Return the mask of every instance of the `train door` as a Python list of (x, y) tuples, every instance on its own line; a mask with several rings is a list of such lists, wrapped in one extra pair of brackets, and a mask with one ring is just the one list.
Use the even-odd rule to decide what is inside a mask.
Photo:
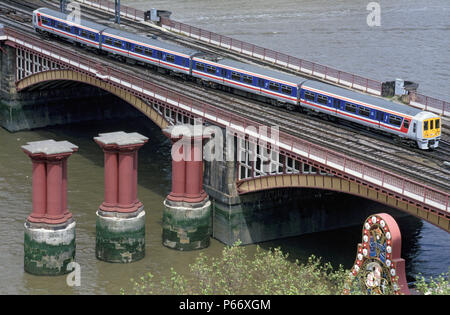
[(258, 79), (257, 83), (259, 88), (263, 89), (265, 86), (265, 84), (264, 79), (258, 78)]

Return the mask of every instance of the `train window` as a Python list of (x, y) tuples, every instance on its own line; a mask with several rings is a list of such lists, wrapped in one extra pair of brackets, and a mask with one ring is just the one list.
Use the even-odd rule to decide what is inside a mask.
[(403, 123), (403, 128), (408, 129), (409, 127), (410, 121), (405, 119)]
[(430, 125), (429, 129), (432, 130), (430, 129), (434, 129), (433, 124), (433, 120), (431, 120), (429, 121)]
[(292, 88), (288, 86), (282, 85), (281, 88), (282, 93), (284, 93), (290, 95), (292, 94)]
[(428, 129), (428, 121), (424, 121), (424, 126), (423, 124), (424, 128), (423, 127), (424, 131), (427, 131)]
[(328, 98), (325, 96), (318, 94), (317, 97), (317, 103), (323, 104), (326, 105), (328, 101)]
[(145, 47), (144, 54), (148, 56), (152, 56), (152, 50), (147, 48), (146, 49)]
[(134, 50), (136, 53), (143, 54), (143, 50), (144, 51), (142, 47), (140, 46), (135, 45)]
[(280, 85), (278, 83), (270, 82), (269, 85), (269, 89), (270, 89), (274, 91), (279, 91)]
[(305, 91), (304, 96), (305, 94), (305, 98), (306, 100), (315, 101), (315, 94), (311, 92)]
[(166, 61), (173, 63), (175, 62), (175, 57), (174, 55), (166, 54)]
[(437, 119), (435, 121), (435, 128), (438, 129), (440, 128), (440, 121), (441, 120)]
[(363, 107), (359, 107), (359, 114), (366, 117), (370, 117), (370, 110), (367, 108)]
[(413, 133), (416, 133), (416, 129), (417, 125), (415, 121), (413, 124)]
[(340, 108), (340, 101), (338, 99), (334, 99), (334, 108), (340, 109), (338, 108)]
[(162, 58), (162, 52), (161, 51), (157, 51), (157, 58), (161, 60)]
[(401, 118), (396, 116), (390, 115), (389, 118), (389, 124), (396, 126), (401, 126), (402, 119)]
[(111, 38), (105, 37), (104, 42), (106, 43), (104, 44), (112, 45), (113, 42)]
[(196, 69), (201, 71), (205, 71), (205, 65), (202, 63), (198, 63), (197, 61), (196, 65)]
[(65, 27), (65, 31), (67, 32), (71, 32), (71, 27), (67, 25)]
[(233, 80), (240, 81), (241, 79), (241, 75), (240, 73), (232, 72), (231, 77)]
[(122, 46), (122, 42), (120, 41), (114, 41), (114, 46), (117, 47), (121, 48)]
[(215, 74), (217, 69), (216, 68), (216, 67), (208, 65), (207, 68), (207, 72), (213, 74)]
[(96, 38), (95, 34), (91, 33), (89, 33), (89, 39), (94, 40), (96, 40)]
[(57, 28), (63, 30), (64, 29), (64, 25), (62, 23), (58, 23), (57, 26)]
[(356, 113), (356, 109), (357, 109), (356, 105), (346, 102), (345, 105), (345, 110), (349, 112)]
[(80, 35), (83, 37), (87, 37), (88, 36), (88, 32), (84, 30), (82, 30)]
[(47, 18), (43, 17), (45, 18), (42, 18), (42, 24), (43, 24), (47, 25), (48, 23), (48, 22)]
[(243, 77), (243, 81), (246, 83), (251, 84), (253, 83), (253, 78), (252, 76), (244, 75)]

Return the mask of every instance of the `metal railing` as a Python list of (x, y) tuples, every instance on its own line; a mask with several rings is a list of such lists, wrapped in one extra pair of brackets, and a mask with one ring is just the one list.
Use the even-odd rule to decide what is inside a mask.
[(443, 116), (450, 116), (450, 102), (445, 101), (430, 97), (417, 93), (409, 93), (409, 104), (416, 107), (421, 108), (427, 111), (431, 111)]
[[(189, 113), (223, 127), (227, 127), (239, 134), (245, 135), (248, 127), (252, 130), (266, 126), (225, 111), (209, 104), (195, 100), (156, 84), (147, 81), (136, 76), (100, 63), (86, 56), (72, 52), (58, 46), (37, 40), (33, 36), (5, 27), (5, 32), (11, 45), (16, 45), (23, 49), (28, 49), (35, 53), (58, 63), (66, 69), (70, 69), (100, 79), (140, 97), (155, 102), (163, 103), (166, 108)], [(449, 194), (426, 185), (382, 169), (378, 167), (317, 145), (280, 131), (277, 145), (281, 152), (287, 152), (291, 155), (306, 158), (327, 168), (333, 170), (335, 174), (345, 174), (346, 177), (393, 194), (412, 203), (422, 205), (424, 209), (433, 211), (448, 219), (450, 218), (449, 199)]]
[[(114, 13), (115, 11), (115, 5), (114, 1), (106, 0), (75, 0), (78, 2), (94, 7)], [(120, 5), (121, 11), (121, 16), (122, 16), (135, 20), (143, 21), (144, 19), (144, 11), (130, 7), (122, 4)]]

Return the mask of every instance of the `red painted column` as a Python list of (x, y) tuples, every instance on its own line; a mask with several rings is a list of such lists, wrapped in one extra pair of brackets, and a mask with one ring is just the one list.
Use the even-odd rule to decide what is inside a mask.
[(62, 211), (64, 215), (68, 215), (69, 213), (67, 202), (67, 158), (64, 158), (62, 161)]
[(186, 165), (186, 177), (185, 196), (185, 200), (193, 202), (199, 202), (203, 200), (205, 196), (201, 196), (202, 186), (203, 169), (202, 146), (201, 148), (202, 142), (200, 142), (200, 145), (193, 140), (191, 143), (190, 157), (187, 158)]
[(46, 168), (46, 162), (42, 159), (32, 158), (32, 205), (32, 212), (28, 219), (30, 222), (35, 221), (44, 218), (46, 213), (47, 203), (47, 191)]
[(116, 207), (118, 200), (118, 153), (115, 149), (107, 148), (103, 148), (104, 154), (104, 201), (100, 207), (101, 209), (106, 211), (109, 207), (110, 208)]
[(47, 161), (47, 217), (51, 220), (56, 220), (64, 218), (64, 212), (62, 208), (62, 175), (63, 171), (62, 166), (62, 159), (52, 159)]
[[(180, 127), (179, 131), (174, 129), (180, 126), (172, 126), (165, 129), (163, 133), (172, 140), (172, 191), (167, 197), (168, 200), (177, 202), (200, 202), (206, 199), (207, 196), (203, 189), (203, 141), (206, 137), (202, 133), (202, 127), (198, 131), (195, 126), (188, 125)], [(178, 134), (178, 131), (185, 134)]]
[(137, 189), (138, 163), (138, 151), (149, 139), (137, 133), (127, 133), (120, 131), (119, 132), (105, 133), (94, 138), (95, 142), (104, 150), (104, 165), (105, 169), (104, 178), (105, 184), (104, 201), (99, 207), (101, 211), (120, 212), (133, 212), (138, 210), (143, 204), (138, 200)]
[(78, 147), (66, 141), (43, 140), (45, 141), (30, 142), (26, 145), (22, 146), (23, 151), (31, 158), (33, 166), (33, 177), (32, 181), (33, 189), (33, 210), (27, 220), (34, 223), (57, 224), (64, 223), (73, 216), (69, 211), (67, 205), (67, 160), (72, 153), (77, 151)]
[(133, 167), (134, 161), (134, 151), (124, 150), (120, 147), (119, 156), (119, 188), (118, 203), (118, 207), (124, 209), (128, 209), (133, 208), (135, 202), (134, 189), (135, 185), (134, 181), (135, 179)]
[(136, 149), (133, 153), (133, 202), (135, 203), (139, 202), (137, 197), (138, 175), (137, 168), (138, 170), (138, 152)]
[[(184, 147), (181, 143), (176, 144), (177, 141), (172, 140), (172, 147), (173, 145), (172, 154), (178, 155), (175, 159), (172, 155), (172, 189), (171, 193), (167, 197), (168, 199), (174, 201), (182, 201), (185, 193), (185, 177), (186, 167)], [(174, 147), (175, 145), (179, 146), (177, 152), (173, 152)]]

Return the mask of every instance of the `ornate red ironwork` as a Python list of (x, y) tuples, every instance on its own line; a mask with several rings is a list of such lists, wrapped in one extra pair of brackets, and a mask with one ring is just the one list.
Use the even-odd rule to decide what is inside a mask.
[(352, 268), (349, 280), (344, 290), (344, 294), (351, 294), (356, 285), (363, 294), (410, 294), (406, 279), (405, 266), (405, 260), (401, 258), (401, 235), (400, 230), (394, 218), (388, 214), (384, 213), (368, 216), (363, 226), (362, 235), (362, 243), (358, 244), (355, 262)]

